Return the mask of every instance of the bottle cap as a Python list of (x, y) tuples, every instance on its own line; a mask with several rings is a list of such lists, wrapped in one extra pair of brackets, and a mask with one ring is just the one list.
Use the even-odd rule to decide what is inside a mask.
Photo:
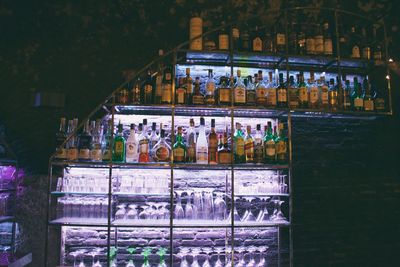
[(200, 125), (204, 126), (205, 125), (205, 121), (204, 117), (201, 117), (200, 120)]
[(139, 131), (142, 131), (143, 127), (143, 124), (141, 123), (140, 122), (138, 127)]
[(211, 127), (215, 127), (215, 119), (211, 119)]
[(257, 124), (256, 128), (259, 132), (261, 129), (261, 124)]
[(143, 125), (146, 126), (147, 126), (147, 119), (143, 119)]
[(156, 129), (156, 122), (153, 122), (152, 125), (152, 130), (155, 131)]
[(135, 124), (131, 123), (133, 124), (130, 124), (130, 129), (133, 130), (135, 129)]

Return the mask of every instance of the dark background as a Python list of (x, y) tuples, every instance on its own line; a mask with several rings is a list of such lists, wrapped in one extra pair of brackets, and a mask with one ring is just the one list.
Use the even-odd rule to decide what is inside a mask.
[[(22, 221), (25, 237), (24, 250), (34, 252), (35, 266), (42, 266), (44, 231), (44, 212), (46, 200), (46, 176), (48, 159), (54, 149), (54, 134), (57, 130), (59, 116), (83, 118), (122, 82), (121, 75), (123, 70), (139, 68), (156, 57), (159, 48), (167, 50), (188, 39), (188, 21), (192, 9), (201, 11), (206, 27), (218, 26), (221, 20), (243, 19), (258, 13), (261, 21), (267, 22), (271, 20), (263, 11), (273, 8), (300, 5), (325, 6), (338, 7), (374, 17), (385, 17), (392, 46), (391, 53), (395, 60), (399, 60), (398, 7), (395, 1), (291, 1), (231, 0), (220, 3), (205, 0), (147, 1), (132, 0), (90, 1), (2, 1), (0, 5), (0, 30), (2, 38), (0, 44), (0, 122), (6, 127), (7, 139), (17, 154), (28, 175), (25, 180), (26, 191), (19, 205), (19, 217)], [(293, 161), (293, 204), (294, 260), (295, 266), (392, 266), (399, 262), (396, 253), (400, 247), (399, 204), (400, 200), (399, 141), (399, 117), (397, 112), (394, 116), (381, 118), (372, 121), (358, 120), (307, 119), (295, 118), (293, 122)], [(58, 92), (66, 95), (66, 108), (32, 107), (31, 100), (33, 92)], [(395, 107), (398, 107), (398, 94), (399, 76), (393, 72), (392, 77)]]

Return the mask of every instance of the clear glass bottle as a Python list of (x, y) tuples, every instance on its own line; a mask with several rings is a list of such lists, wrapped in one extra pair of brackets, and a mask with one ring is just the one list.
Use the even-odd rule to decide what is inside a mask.
[(89, 120), (87, 120), (84, 125), (84, 128), (82, 133), (80, 134), (78, 144), (78, 159), (81, 161), (90, 161), (90, 153), (91, 149), (92, 137), (90, 133)]
[(254, 158), (255, 154), (254, 149), (254, 139), (251, 133), (251, 126), (249, 125), (247, 125), (246, 130), (245, 145), (245, 153), (246, 163), (254, 163)]
[(156, 122), (154, 122), (152, 123), (151, 132), (149, 138), (149, 150), (150, 152), (153, 151), (154, 146), (158, 143), (159, 139), (159, 136), (156, 131)]
[(252, 76), (250, 75), (248, 76), (247, 77), (247, 86), (245, 83), (246, 89), (246, 104), (250, 106), (255, 106), (256, 102), (256, 93), (254, 85), (252, 80)]
[(134, 123), (133, 125), (132, 123), (130, 126), (130, 132), (129, 136), (126, 141), (126, 162), (129, 163), (138, 162), (139, 155), (138, 150), (138, 142), (136, 138), (135, 127)]
[(190, 125), (186, 135), (187, 153), (187, 157), (186, 161), (190, 163), (192, 163), (196, 162), (196, 140), (197, 140), (194, 121), (193, 119), (190, 119)]
[(234, 134), (234, 162), (237, 163), (244, 163), (246, 162), (245, 149), (244, 135), (241, 128), (241, 124), (240, 123), (236, 123), (236, 130)]
[(208, 72), (208, 78), (206, 82), (206, 92), (205, 103), (208, 105), (214, 105), (215, 103), (215, 84), (213, 76), (213, 72), (212, 69), (209, 69)]
[(263, 138), (261, 130), (261, 126), (262, 125), (258, 124), (256, 126), (256, 132), (254, 136), (254, 159), (255, 163), (262, 163), (263, 161)]
[(125, 139), (123, 136), (123, 127), (121, 123), (118, 124), (118, 129), (117, 133), (114, 138), (113, 149), (112, 158), (114, 162), (124, 162), (125, 160)]
[(100, 162), (103, 160), (102, 155), (103, 157), (102, 150), (102, 145), (101, 143), (103, 130), (101, 125), (101, 121), (99, 120), (98, 120), (94, 122), (94, 127), (92, 130), (92, 135), (91, 154), (91, 160), (96, 162)]
[(183, 141), (182, 131), (182, 127), (180, 125), (178, 128), (175, 145), (174, 143), (173, 148), (173, 154), (174, 158), (173, 159), (175, 163), (183, 163), (186, 161), (187, 153), (187, 149), (185, 144)]
[(237, 70), (237, 76), (236, 83), (234, 86), (234, 104), (237, 105), (245, 105), (246, 103), (246, 91), (245, 86), (241, 78), (241, 71), (239, 70)]
[(256, 101), (257, 105), (261, 106), (265, 106), (266, 104), (266, 86), (263, 80), (263, 77), (262, 72), (260, 69), (258, 72), (258, 83), (256, 89)]
[(138, 133), (139, 153), (139, 154), (138, 162), (144, 163), (149, 162), (149, 139), (147, 133), (143, 128), (143, 124), (139, 122)]
[(201, 117), (200, 120), (199, 134), (197, 139), (196, 146), (196, 162), (199, 164), (207, 164), (208, 162), (208, 147), (207, 140), (205, 132), (205, 121), (204, 117)]
[(169, 162), (170, 160), (171, 147), (169, 145), (165, 140), (165, 131), (166, 130), (162, 129), (160, 131), (160, 139), (153, 149), (154, 158), (153, 156), (154, 161), (159, 162)]
[(208, 163), (211, 164), (217, 164), (218, 162), (218, 140), (217, 135), (215, 131), (215, 119), (212, 119), (211, 122), (211, 130), (209, 135), (208, 136)]

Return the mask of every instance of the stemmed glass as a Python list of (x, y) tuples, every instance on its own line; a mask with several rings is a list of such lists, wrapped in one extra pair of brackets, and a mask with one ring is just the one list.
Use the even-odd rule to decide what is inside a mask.
[(117, 220), (121, 220), (125, 219), (126, 210), (125, 208), (125, 204), (120, 204), (118, 205), (117, 206), (118, 210), (116, 211), (115, 218)]
[(198, 262), (198, 256), (200, 253), (200, 248), (194, 247), (196, 248), (192, 248), (191, 251), (193, 257), (193, 261), (191, 265), (191, 267), (200, 267), (200, 266)]
[(70, 252), (70, 255), (72, 255), (74, 259), (73, 262), (73, 267), (74, 267), (78, 266), (76, 264), (76, 258), (79, 254), (80, 255), (81, 252), (78, 250), (76, 251)]
[(214, 249), (217, 254), (217, 260), (214, 265), (214, 267), (224, 267), (224, 266), (220, 258), (220, 254), (223, 252), (223, 248), (221, 247), (214, 247)]
[(217, 193), (216, 196), (216, 198), (214, 202), (214, 219), (222, 221), (226, 219), (226, 213), (227, 207), (225, 201), (224, 201), (222, 193)]
[(109, 261), (110, 267), (117, 267), (117, 262), (116, 258), (117, 252), (117, 248), (115, 247), (111, 247), (110, 250), (110, 263)]
[(242, 219), (243, 222), (252, 222), (256, 221), (257, 218), (254, 216), (251, 210), (251, 201), (255, 198), (253, 197), (245, 197), (245, 199), (247, 199), (249, 203), (249, 204), (244, 215)]
[(95, 266), (95, 256), (99, 254), (100, 249), (98, 248), (95, 249), (88, 253), (88, 255), (92, 256), (92, 267)]
[(180, 193), (176, 192), (177, 203), (174, 210), (174, 219), (180, 220), (178, 219), (184, 219), (185, 217), (184, 211), (182, 206), (181, 201)]
[(202, 215), (203, 209), (203, 197), (201, 192), (194, 192), (193, 195), (193, 211), (194, 219), (198, 220), (199, 219), (203, 219)]
[(189, 265), (187, 261), (186, 256), (190, 251), (190, 249), (185, 247), (182, 247), (180, 250), (179, 255), (181, 256), (181, 260), (180, 267), (189, 267)]
[(187, 202), (185, 206), (185, 218), (188, 220), (193, 220), (194, 218), (194, 210), (193, 206), (191, 202), (191, 196), (189, 193), (187, 197)]
[(279, 186), (280, 190), (280, 193), (285, 194), (287, 193), (287, 184), (285, 183), (287, 175), (280, 175), (280, 182)]
[(160, 247), (157, 253), (157, 256), (158, 254), (160, 258), (159, 261), (159, 265), (158, 263), (157, 267), (167, 267), (166, 263), (165, 262), (164, 257), (166, 253), (166, 249), (161, 247), (161, 249)]
[(261, 246), (260, 248), (259, 246), (260, 255), (260, 259), (256, 267), (263, 267), (267, 266), (266, 263), (265, 257), (267, 250), (270, 247), (266, 246)]
[(142, 265), (142, 267), (150, 267), (150, 265), (148, 257), (151, 253), (151, 249), (149, 248), (145, 248), (142, 253), (142, 254), (144, 257), (144, 261)]
[(286, 218), (281, 210), (281, 205), (285, 202), (279, 199), (275, 199), (274, 201), (275, 207), (273, 214), (271, 217), (271, 220), (276, 221), (282, 221), (286, 220)]
[(213, 219), (214, 209), (213, 197), (213, 193), (210, 191), (206, 192), (204, 192), (203, 201), (203, 218), (201, 219), (205, 219), (208, 220)]
[(137, 249), (133, 247), (129, 247), (127, 250), (129, 254), (129, 261), (126, 266), (127, 267), (135, 267), (135, 264), (133, 262), (133, 254), (136, 250)]
[(250, 246), (248, 249), (250, 255), (250, 259), (246, 266), (247, 267), (256, 267), (255, 254), (255, 253), (257, 250), (258, 249), (254, 246)]
[(267, 207), (267, 200), (271, 199), (269, 198), (271, 197), (260, 197), (261, 201), (264, 201), (264, 208), (260, 209), (260, 211), (257, 217), (257, 222), (268, 221), (269, 219), (269, 215)]
[(149, 206), (147, 205), (143, 205), (142, 207), (142, 211), (139, 214), (139, 219), (149, 219), (150, 217)]
[(244, 255), (245, 249), (246, 251), (245, 247), (241, 246), (237, 248), (237, 252), (239, 253), (239, 261), (238, 265), (234, 265), (237, 267), (246, 267), (246, 264)]
[(158, 213), (158, 217), (159, 219), (163, 219), (167, 220), (170, 219), (170, 211), (165, 207), (169, 204), (166, 202), (162, 203), (160, 203), (161, 207), (161, 209), (160, 207)]
[(211, 267), (210, 261), (209, 260), (209, 256), (212, 252), (212, 249), (209, 247), (205, 247), (201, 249), (203, 250), (202, 251), (206, 254), (206, 260), (203, 262), (202, 267)]
[(79, 254), (80, 258), (80, 262), (78, 266), (79, 267), (86, 267), (86, 265), (84, 263), (84, 258), (86, 250), (82, 250), (84, 249), (78, 251), (80, 252)]
[(130, 204), (128, 205), (129, 209), (126, 215), (126, 219), (130, 220), (134, 220), (137, 219), (138, 215), (137, 209), (137, 205), (135, 204)]
[(231, 267), (232, 263), (232, 253), (233, 253), (231, 245), (230, 247), (229, 245), (226, 249), (225, 261), (226, 263), (225, 267)]

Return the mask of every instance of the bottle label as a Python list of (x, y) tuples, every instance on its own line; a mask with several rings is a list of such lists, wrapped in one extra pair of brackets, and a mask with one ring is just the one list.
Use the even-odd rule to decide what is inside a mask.
[(125, 89), (124, 89), (119, 93), (118, 102), (121, 104), (127, 104), (129, 99), (129, 92)]
[(284, 45), (286, 44), (285, 35), (286, 34), (281, 33), (277, 33), (276, 37), (277, 45)]
[(312, 37), (306, 39), (306, 52), (309, 54), (315, 54), (315, 45), (314, 38), (310, 38)]
[(148, 160), (148, 155), (149, 143), (147, 139), (144, 139), (139, 141), (139, 162), (147, 162)]
[(165, 79), (168, 81), (172, 80), (171, 79), (171, 74), (172, 73), (169, 72), (165, 73)]
[(228, 50), (229, 48), (229, 36), (226, 34), (220, 34), (218, 38), (219, 44), (219, 49), (222, 50)]
[(118, 155), (123, 153), (123, 144), (124, 146), (123, 142), (119, 141), (116, 141), (115, 144), (115, 153), (118, 154)]
[(363, 101), (364, 102), (362, 98), (355, 98), (354, 101), (354, 107), (362, 108), (364, 105)]
[(265, 102), (266, 88), (262, 87), (257, 87), (256, 90), (256, 98), (257, 102), (261, 102), (261, 103)]
[(192, 100), (193, 104), (200, 104), (198, 105), (204, 104), (204, 97), (201, 95), (194, 95)]
[(175, 148), (173, 152), (174, 154), (174, 161), (180, 162), (184, 162), (185, 160), (184, 149), (180, 147), (176, 148)]
[(238, 138), (237, 140), (236, 138), (235, 147), (235, 154), (239, 156), (243, 156), (245, 152), (244, 143), (244, 142), (243, 138)]
[(360, 51), (359, 46), (355, 45), (355, 47), (354, 45), (352, 49), (352, 53), (351, 57), (354, 58), (360, 58)]
[(208, 162), (208, 154), (207, 147), (198, 147), (196, 152), (196, 158), (197, 162)]
[(215, 88), (215, 84), (214, 82), (210, 82), (206, 84), (206, 91), (207, 95), (214, 95)]
[(294, 108), (298, 107), (299, 103), (298, 104), (299, 95), (298, 97), (298, 92), (297, 88), (293, 87), (292, 86), (289, 90), (289, 103), (290, 107), (296, 107)]
[(382, 59), (382, 55), (381, 51), (375, 51), (373, 52), (374, 60), (381, 60)]
[(253, 39), (253, 51), (257, 52), (261, 52), (262, 50), (262, 41), (260, 37), (257, 37)]
[(323, 105), (328, 105), (329, 101), (328, 103), (328, 90), (327, 92), (328, 88), (325, 86), (323, 86), (321, 90), (322, 90), (321, 93), (321, 101)]
[(287, 146), (285, 141), (281, 140), (276, 144), (276, 152), (278, 155), (281, 154), (285, 154), (287, 151)]
[(178, 88), (176, 92), (177, 92), (177, 98), (176, 100), (178, 104), (185, 104), (185, 91), (187, 91), (183, 88)]
[(67, 150), (64, 148), (57, 148), (56, 151), (56, 153), (55, 157), (59, 159), (67, 159)]
[(367, 111), (373, 111), (374, 109), (374, 104), (373, 100), (369, 99), (368, 100), (364, 100), (364, 110)]
[(218, 154), (219, 163), (222, 164), (230, 164), (231, 162), (231, 154), (229, 152), (225, 151), (224, 151)]
[(96, 149), (92, 149), (90, 153), (91, 153), (90, 158), (94, 161), (101, 161), (102, 159), (102, 152), (100, 148), (94, 148)]
[(364, 47), (362, 51), (363, 58), (366, 59), (370, 59), (371, 57), (371, 52), (370, 47)]
[(213, 147), (210, 147), (208, 153), (209, 160), (208, 158), (209, 163), (217, 163), (217, 147), (211, 148)]
[(321, 54), (324, 52), (324, 43), (323, 36), (321, 35), (317, 35), (317, 37), (316, 35), (314, 39), (315, 51), (316, 53)]
[[(190, 39), (191, 39), (202, 34), (202, 19), (198, 17), (193, 17), (195, 18), (191, 18), (190, 23)], [(202, 38), (200, 37), (190, 42), (190, 49), (193, 50), (202, 50)]]
[(247, 104), (254, 104), (256, 100), (256, 92), (253, 90), (246, 90), (246, 100)]
[(78, 158), (81, 159), (90, 159), (90, 150), (86, 148), (82, 148), (84, 149), (79, 149), (79, 153)]
[(108, 148), (104, 149), (103, 154), (103, 161), (108, 161), (112, 158), (111, 157), (110, 149), (106, 149)]
[(275, 157), (276, 150), (275, 143), (273, 140), (270, 140), (266, 142), (265, 151), (265, 155), (268, 157)]
[(240, 32), (238, 28), (233, 28), (232, 31), (232, 37), (235, 38), (239, 38), (240, 34)]
[(145, 94), (150, 94), (151, 96), (153, 87), (152, 86), (147, 84), (147, 86), (146, 84), (144, 88)]
[(261, 161), (262, 163), (263, 157), (263, 152), (262, 141), (260, 140), (259, 142), (255, 142), (256, 144), (255, 143), (254, 153), (255, 157), (255, 161), (260, 163)]
[(245, 151), (246, 159), (249, 160), (253, 160), (254, 156), (254, 142), (252, 141), (248, 141), (246, 142), (245, 143)]
[(300, 102), (308, 102), (308, 95), (307, 88), (305, 87), (299, 87), (299, 98)]
[(324, 54), (328, 55), (332, 55), (333, 53), (333, 49), (332, 40), (330, 39), (325, 39), (324, 44)]
[(277, 98), (276, 89), (274, 88), (268, 88), (267, 91), (267, 105), (272, 106), (276, 106), (277, 102)]
[(187, 82), (186, 85), (186, 90), (187, 94), (192, 94), (193, 92), (193, 87), (191, 82)]
[(128, 162), (128, 159), (137, 160), (138, 158), (138, 148), (137, 144), (133, 142), (128, 142), (130, 143), (126, 143), (126, 159)]
[(280, 90), (279, 88), (277, 92), (278, 96), (278, 102), (287, 102), (287, 96), (286, 89), (282, 88), (280, 88)]
[(329, 103), (332, 107), (333, 106), (337, 105), (337, 100), (338, 96), (337, 91), (329, 91)]
[(69, 149), (68, 150), (68, 160), (73, 161), (78, 159), (78, 152), (77, 148), (71, 148)]
[(194, 160), (196, 156), (196, 150), (195, 146), (188, 146), (187, 151), (187, 155), (188, 159)]
[(234, 91), (235, 95), (235, 103), (239, 103), (243, 104), (246, 103), (246, 98), (245, 89), (241, 87), (236, 87)]
[(385, 102), (384, 98), (379, 98), (381, 97), (375, 99), (375, 109), (381, 111), (385, 109)]
[(156, 85), (155, 96), (160, 97), (161, 99), (162, 93), (162, 76), (160, 73), (158, 76), (157, 74), (156, 81)]
[(228, 88), (219, 88), (219, 100), (220, 102), (229, 103), (230, 101), (230, 89)]
[(318, 103), (318, 88), (314, 86), (310, 88), (310, 102), (311, 104), (315, 104)]
[(171, 102), (171, 97), (172, 93), (171, 88), (172, 90), (171, 84), (167, 83), (162, 87), (164, 87), (162, 91), (162, 102), (169, 103)]
[(169, 153), (170, 153), (168, 149), (168, 148), (161, 146), (163, 147), (159, 147), (156, 151), (155, 155), (157, 160), (160, 161), (168, 161), (169, 159)]

